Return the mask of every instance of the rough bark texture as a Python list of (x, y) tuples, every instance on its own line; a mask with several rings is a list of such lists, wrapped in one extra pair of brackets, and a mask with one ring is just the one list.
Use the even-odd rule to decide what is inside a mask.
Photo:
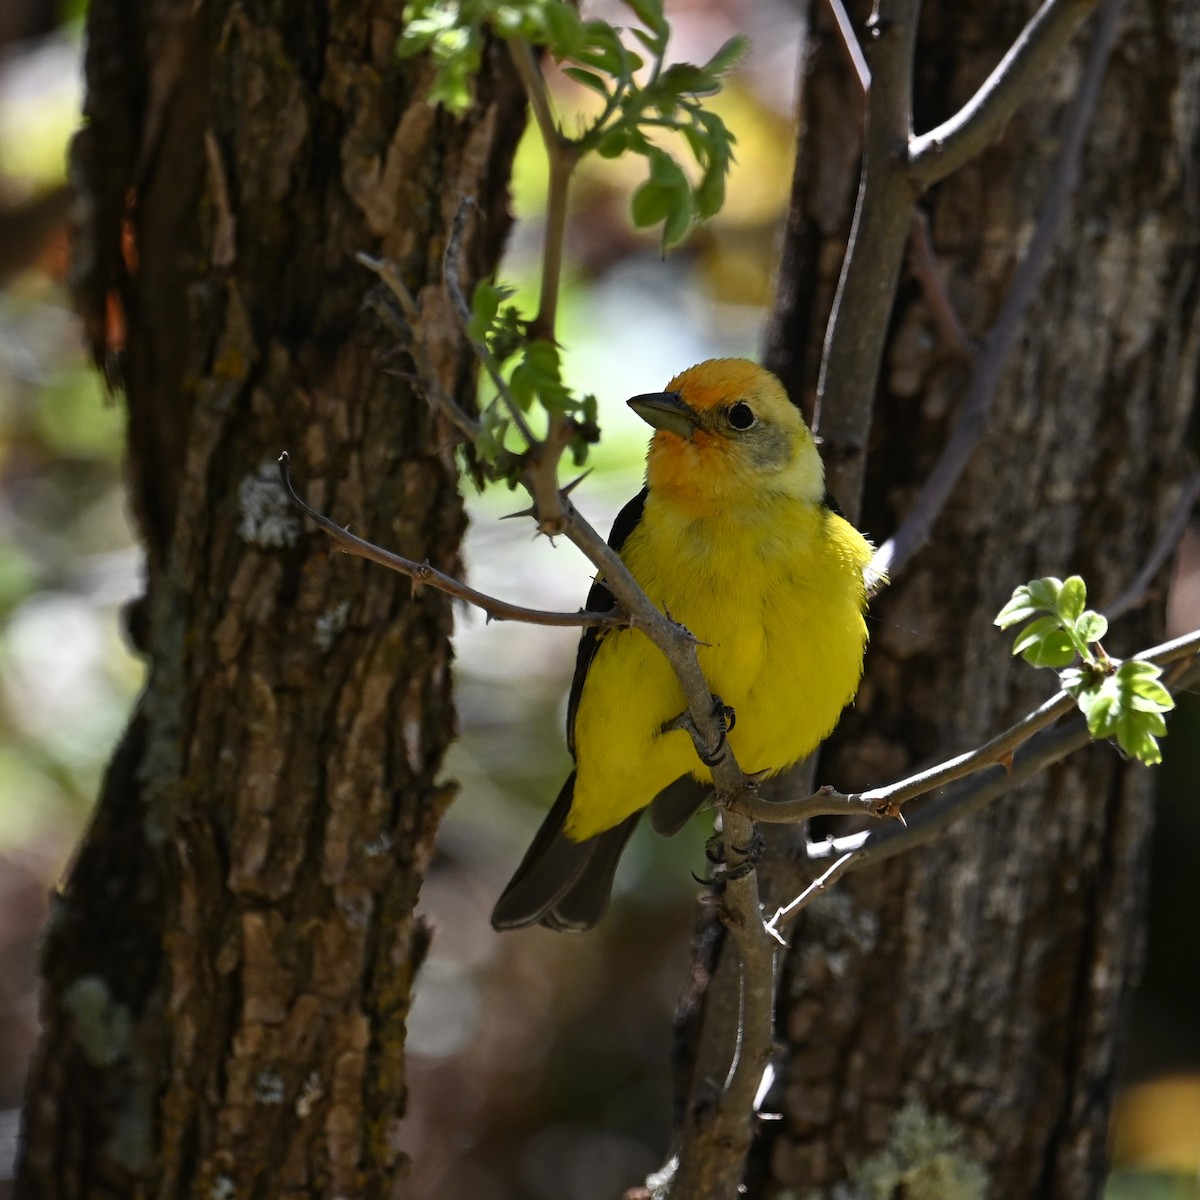
[[(948, 1118), (963, 1138), (941, 1163), (945, 1172), (985, 1183), (991, 1200), (1098, 1196), (1104, 1172), (1106, 1128), (1123, 1013), (1138, 970), (1153, 776), (1099, 745), (961, 826), (935, 846), (849, 878), (807, 910), (785, 968), (778, 1024), (790, 1052), (777, 1102), (785, 1119), (767, 1126), (757, 1149), (753, 1195), (831, 1195), (839, 1181), (863, 1181), (897, 1145), (894, 1117), (907, 1104)], [(856, 705), (823, 755), (818, 778), (848, 789), (897, 777), (908, 769), (975, 744), (1051, 692), (1053, 679), (1008, 659), (1009, 639), (990, 622), (1014, 585), (1042, 574), (1084, 574), (1095, 604), (1114, 597), (1144, 558), (1177, 494), (1200, 359), (1200, 296), (1194, 242), (1200, 216), (1200, 14), (1185, 0), (1130, 3), (1089, 142), (1081, 190), (998, 397), (985, 440), (926, 551), (875, 605), (867, 676)], [(819, 344), (855, 193), (862, 100), (829, 32), (818, 21), (804, 87), (805, 127), (771, 355), (799, 394), (812, 394)], [(975, 336), (987, 331), (1038, 211), (1089, 27), (1071, 55), (984, 158), (937, 189), (926, 202), (954, 305)], [(966, 374), (941, 340), (917, 287), (902, 283), (878, 404), (863, 527), (880, 537), (893, 528), (937, 454)], [(918, 52), (916, 123), (923, 130), (958, 108), (1001, 55), (1032, 6), (926, 4)], [(1153, 603), (1117, 624), (1105, 645), (1126, 654), (1159, 635), (1161, 604)], [(886, 1174), (893, 1195), (982, 1195), (946, 1189), (927, 1160), (924, 1175)], [(771, 881), (778, 895), (798, 887), (799, 876), (776, 867)]]
[(180, 0), (95, 0), (89, 16), (88, 125), (75, 150), (81, 209), (76, 282), (87, 325), (98, 345), (118, 338), (110, 295), (124, 312), (125, 351), (114, 365), (128, 397), (131, 498), (147, 551), (147, 592), (130, 621), (151, 673), (45, 942), (44, 1037), (31, 1073), (19, 1194), (28, 1197), (392, 1197), (405, 1170), (394, 1136), (405, 1098), (404, 1028), (412, 981), (429, 937), (412, 912), (446, 791), (435, 779), (454, 721), (449, 685), (449, 605), (443, 597), (340, 554), (287, 508), (274, 459), (286, 447), (308, 501), (404, 554), (454, 572), (463, 520), (447, 433), (388, 358), (397, 337), (363, 301), (373, 278), (353, 260), (357, 251), (389, 255), (422, 303), (444, 383), (469, 397), (473, 372), (439, 283), (446, 232), (462, 195), (482, 204), (463, 249), (464, 284), (493, 267), (507, 228), (507, 175), (524, 105), (503, 57), (489, 53), (472, 113), (460, 122), (423, 104), (423, 70), (395, 58), (402, 0), (309, 6)]

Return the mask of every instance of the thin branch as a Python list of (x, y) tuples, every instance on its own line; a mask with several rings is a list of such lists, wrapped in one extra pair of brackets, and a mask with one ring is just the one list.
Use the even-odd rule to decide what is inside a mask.
[[(1016, 751), (1042, 730), (1076, 709), (1076, 700), (1063, 690), (1059, 692), (982, 746), (888, 785), (856, 793), (844, 794), (827, 787), (807, 797), (791, 801), (768, 801), (754, 793), (746, 794), (736, 802), (738, 809), (746, 815), (764, 823), (794, 823), (820, 815), (856, 815), (878, 817), (895, 816), (903, 804), (912, 799), (932, 792), (962, 778), (994, 765), (1008, 765)], [(1193, 657), (1200, 652), (1200, 634), (1199, 630), (1142, 651), (1133, 657), (1163, 666)]]
[(910, 272), (919, 284), (928, 303), (936, 324), (946, 343), (957, 356), (968, 361), (974, 359), (975, 347), (960, 319), (949, 296), (932, 241), (927, 214), (919, 207), (914, 211), (910, 235)]
[(913, 58), (919, 0), (876, 0), (869, 26), (868, 56), (871, 68), (862, 172), (849, 245), (835, 296), (820, 367), (814, 423), (825, 443), (829, 488), (853, 522), (860, 510), (866, 444), (886, 335), (917, 195), (908, 175), (908, 145), (912, 130), (911, 107)]
[(280, 478), (293, 503), (331, 537), (345, 552), (369, 560), (413, 579), (415, 585), (426, 584), (483, 610), (491, 619), (515, 621), (542, 626), (620, 628), (628, 625), (626, 618), (618, 612), (599, 613), (582, 610), (570, 613), (533, 609), (509, 603), (480, 592), (432, 567), (428, 562), (419, 563), (383, 549), (351, 533), (312, 508), (299, 497), (291, 481), (288, 451), (279, 455)]
[(811, 902), (817, 895), (826, 890), (844, 874), (854, 864), (856, 852), (852, 850), (845, 853), (789, 903), (779, 908), (767, 923), (767, 928), (783, 941), (783, 935), (778, 932), (783, 921)]
[(1116, 21), (1125, 0), (1104, 0), (1101, 19), (1087, 56), (1080, 84), (1070, 109), (1052, 179), (1034, 233), (998, 315), (979, 352), (965, 396), (957, 413), (949, 440), (898, 531), (876, 553), (867, 571), (868, 591), (877, 590), (881, 579), (900, 570), (925, 543), (933, 524), (943, 510), (985, 431), (991, 405), (1002, 380), (1007, 360), (1029, 304), (1049, 264), (1051, 249), (1067, 212), (1077, 184), (1084, 141), (1090, 125), (1116, 31)]
[(854, 70), (864, 94), (869, 91), (871, 80), (871, 73), (859, 42), (854, 32), (852, 22), (841, 0), (825, 0), (825, 5), (836, 27), (840, 41), (847, 58)]
[(570, 179), (579, 160), (579, 147), (564, 135), (554, 121), (545, 81), (528, 43), (522, 40), (513, 40), (509, 45), (515, 66), (533, 110), (548, 160), (548, 186), (539, 303), (537, 314), (529, 324), (529, 334), (533, 339), (553, 341), (556, 328), (558, 298), (562, 272)]
[(1059, 59), (1079, 24), (1096, 6), (1098, 0), (1045, 0), (1000, 62), (969, 101), (953, 117), (912, 141), (910, 156), (911, 177), (923, 191), (953, 172), (985, 149), (996, 138), (1020, 105), (1032, 96), (1045, 71)]
[(1186, 483), (1175, 508), (1140, 571), (1121, 593), (1102, 610), (1109, 619), (1114, 619), (1136, 607), (1142, 602), (1159, 571), (1178, 545), (1200, 497), (1200, 471), (1196, 471)]
[[(909, 258), (910, 272), (920, 286), (946, 342), (956, 354), (968, 360), (973, 357), (975, 348), (960, 319), (947, 292), (932, 243), (927, 215), (918, 207), (914, 207), (909, 235), (910, 254)], [(865, 98), (869, 92), (871, 76), (848, 15), (841, 0), (824, 0), (835, 24), (841, 46), (854, 69)]]
[(414, 297), (399, 276), (394, 264), (386, 259), (378, 259), (360, 251), (355, 257), (357, 261), (376, 275), (401, 306), (407, 324), (406, 329), (411, 343), (410, 350), (422, 388), (435, 411), (439, 411), (450, 420), (468, 442), (473, 442), (479, 433), (479, 422), (471, 416), (447, 394), (441, 386), (428, 356), (428, 349), (424, 334), (422, 318)]
[(462, 290), (458, 271), (459, 255), (467, 218), (475, 203), (471, 197), (464, 197), (456, 213), (443, 258), (443, 274), (451, 301), (459, 320), (462, 331), (488, 374), (514, 425), (528, 445), (534, 445), (537, 440), (500, 369), (500, 365), (484, 340), (475, 336), (472, 330), (472, 317), (470, 307)]
[[(835, 879), (850, 870), (857, 870), (931, 843), (964, 818), (976, 813), (993, 801), (1033, 779), (1092, 741), (1082, 716), (1058, 728), (1044, 730), (1019, 751), (1009, 772), (963, 780), (922, 808), (905, 826), (891, 824), (808, 846), (809, 862), (835, 861), (822, 877), (826, 888), (835, 869)], [(793, 917), (819, 893), (812, 885), (787, 907), (787, 917)], [(1176, 687), (1187, 687), (1200, 680), (1200, 667), (1193, 665), (1174, 680)]]

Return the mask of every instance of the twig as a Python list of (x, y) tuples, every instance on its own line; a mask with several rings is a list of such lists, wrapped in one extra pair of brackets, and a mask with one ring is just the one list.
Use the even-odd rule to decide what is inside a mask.
[(357, 261), (375, 274), (400, 304), (407, 322), (407, 329), (411, 342), (411, 352), (422, 387), (433, 408), (447, 416), (468, 442), (473, 442), (479, 432), (479, 423), (449, 396), (440, 385), (428, 356), (421, 315), (414, 298), (400, 277), (393, 263), (386, 259), (378, 259), (360, 251), (355, 257)]
[(1185, 484), (1176, 506), (1142, 567), (1136, 576), (1116, 598), (1103, 609), (1108, 619), (1114, 619), (1136, 607), (1141, 603), (1156, 575), (1178, 544), (1187, 526), (1200, 495), (1200, 471), (1196, 471)]
[(562, 272), (570, 179), (579, 160), (579, 148), (564, 136), (554, 121), (544, 78), (537, 66), (531, 47), (521, 39), (509, 42), (511, 54), (534, 113), (548, 159), (548, 186), (539, 303), (537, 313), (527, 328), (531, 338), (553, 341), (556, 328), (558, 298)]
[(468, 215), (475, 202), (470, 196), (463, 198), (456, 213), (443, 258), (443, 273), (449, 295), (464, 334), (490, 378), (512, 421), (528, 446), (538, 441), (511, 391), (496, 359), (487, 343), (473, 333), (470, 307), (463, 293), (458, 272), (458, 258)]
[(779, 931), (781, 922), (807, 904), (818, 894), (826, 890), (844, 874), (854, 862), (856, 851), (848, 851), (839, 858), (822, 874), (789, 903), (779, 908), (767, 923), (767, 928), (784, 941)]
[[(848, 794), (826, 787), (807, 797), (790, 801), (769, 801), (751, 792), (736, 802), (739, 811), (763, 823), (794, 823), (820, 815), (867, 815), (875, 817), (895, 816), (901, 805), (914, 798), (927, 794), (989, 766), (1010, 764), (1015, 752), (1039, 732), (1077, 708), (1075, 699), (1064, 691), (1060, 691), (984, 745), (886, 786)], [(1200, 632), (1193, 632), (1152, 647), (1135, 655), (1137, 659), (1163, 666), (1190, 658), (1200, 652)]]
[[(567, 417), (551, 420), (546, 438), (540, 440), (528, 431), (522, 481), (534, 503), (540, 532), (565, 535), (597, 568), (632, 626), (641, 630), (663, 652), (677, 675), (695, 731), (708, 747), (717, 745), (721, 730), (711, 702), (711, 695), (696, 657), (695, 640), (687, 630), (668, 619), (647, 597), (617, 554), (580, 514), (558, 483), (557, 466), (577, 427)], [(517, 406), (487, 346), (470, 334), (471, 314), (457, 280), (457, 252), (470, 203), (468, 198), (459, 208), (443, 262), (448, 289), (463, 331), (512, 411)], [(746, 781), (727, 742), (719, 761), (712, 769), (718, 797), (729, 798), (740, 795)]]
[(480, 592), (432, 567), (428, 562), (419, 563), (386, 550), (354, 535), (305, 503), (295, 491), (290, 476), (288, 451), (279, 455), (280, 477), (293, 503), (347, 552), (371, 561), (412, 578), (415, 584), (426, 584), (483, 610), (491, 619), (516, 621), (540, 626), (621, 628), (628, 625), (626, 618), (618, 612), (599, 613), (582, 610), (570, 613), (533, 609), (509, 603)]
[(995, 139), (1020, 105), (1028, 98), (1042, 75), (1061, 55), (1081, 21), (1095, 8), (1098, 0), (1045, 0), (999, 63), (970, 100), (947, 121), (913, 140), (911, 148), (911, 177), (923, 191), (978, 155)]
[[(956, 354), (968, 360), (973, 356), (974, 346), (955, 310), (946, 289), (932, 244), (927, 216), (919, 207), (913, 213), (910, 235), (910, 270), (929, 302), (932, 313), (947, 343)], [(835, 24), (841, 46), (854, 69), (864, 96), (870, 91), (871, 75), (842, 0), (825, 0), (825, 4)]]
[(946, 343), (957, 356), (968, 361), (973, 360), (975, 348), (960, 319), (949, 297), (932, 242), (927, 214), (919, 207), (914, 211), (910, 233), (910, 272), (919, 284)]
[(890, 312), (892, 308), (917, 193), (907, 174), (908, 145), (912, 130), (911, 87), (918, 0), (875, 0), (867, 49), (870, 72), (863, 164), (850, 241), (836, 293), (820, 366), (814, 423), (825, 443), (829, 487), (853, 522), (860, 509), (866, 443)]
[[(869, 861), (881, 861), (930, 842), (964, 817), (977, 812), (993, 800), (1033, 778), (1092, 740), (1082, 716), (1055, 729), (1042, 730), (1017, 752), (1007, 772), (961, 780), (911, 815), (905, 825), (894, 823), (874, 826), (866, 831), (809, 845), (806, 855), (811, 862), (818, 862), (853, 854), (853, 861), (848, 869), (856, 869)], [(1177, 667), (1165, 680), (1174, 691), (1185, 689), (1200, 679), (1200, 663), (1185, 661), (1200, 652), (1200, 633), (1194, 632), (1144, 655), (1161, 665), (1175, 660)]]
[(855, 72), (864, 95), (869, 91), (871, 80), (871, 73), (859, 42), (854, 32), (852, 23), (841, 0), (825, 0), (825, 6), (835, 24), (841, 44), (851, 65)]
[[(900, 570), (924, 544), (934, 523), (965, 470), (985, 430), (990, 407), (1001, 382), (1007, 359), (1029, 304), (1049, 264), (1050, 252), (1076, 187), (1085, 136), (1090, 125), (1124, 0), (1104, 0), (1100, 21), (1087, 56), (1079, 87), (1071, 105), (1054, 172), (1033, 236), (996, 319), (977, 356), (967, 392), (959, 408), (949, 440), (896, 534), (878, 549), (867, 571), (868, 591), (877, 590), (880, 580)], [(1048, 25), (1046, 17), (1039, 28), (1044, 36), (1063, 36), (1060, 24)], [(1025, 32), (1025, 37), (1047, 9), (1058, 6), (1049, 0)]]

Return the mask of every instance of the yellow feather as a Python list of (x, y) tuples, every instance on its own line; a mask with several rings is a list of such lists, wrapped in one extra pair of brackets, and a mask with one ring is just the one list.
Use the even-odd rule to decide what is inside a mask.
[[(744, 360), (716, 360), (677, 377), (669, 387), (699, 411), (742, 399), (751, 405), (760, 424), (772, 423), (785, 432), (791, 455), (780, 469), (762, 468), (736, 438), (702, 431), (690, 442), (660, 430), (650, 447), (644, 515), (622, 548), (622, 558), (651, 600), (700, 639), (699, 660), (709, 685), (737, 714), (729, 741), (743, 770), (778, 772), (806, 756), (831, 730), (859, 685), (865, 641), (863, 572), (872, 547), (850, 524), (823, 506), (823, 470), (810, 434), (774, 376)], [(587, 674), (576, 719), (577, 780), (565, 833), (580, 841), (611, 827), (647, 804), (663, 788), (685, 773), (711, 782), (685, 731), (659, 732), (685, 705), (670, 666), (642, 633), (633, 629), (606, 633)]]

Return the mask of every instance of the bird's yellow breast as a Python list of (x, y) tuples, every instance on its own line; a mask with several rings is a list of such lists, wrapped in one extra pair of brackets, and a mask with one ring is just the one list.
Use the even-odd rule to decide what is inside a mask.
[[(847, 522), (817, 504), (788, 495), (776, 495), (749, 509), (739, 507), (702, 515), (651, 491), (642, 518), (622, 547), (622, 558), (653, 602), (697, 636), (700, 663), (711, 689), (736, 710), (736, 725), (728, 738), (743, 770), (779, 772), (808, 754), (831, 730), (859, 684), (866, 636), (862, 571), (870, 556), (870, 544)], [(711, 781), (686, 732), (661, 733), (662, 725), (684, 711), (683, 697), (667, 661), (641, 632), (624, 630), (605, 633), (584, 683), (575, 723), (578, 781), (566, 833), (579, 841), (614, 825), (644, 806), (663, 788), (684, 774)]]

